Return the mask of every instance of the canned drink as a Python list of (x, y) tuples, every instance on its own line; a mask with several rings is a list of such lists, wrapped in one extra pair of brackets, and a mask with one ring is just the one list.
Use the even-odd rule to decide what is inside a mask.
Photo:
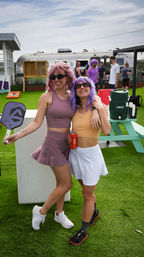
[(2, 115), (0, 113), (0, 128), (2, 125), (1, 119)]
[(72, 133), (71, 131), (69, 135), (71, 139), (70, 146), (71, 149), (76, 149), (77, 147), (77, 133), (72, 131)]

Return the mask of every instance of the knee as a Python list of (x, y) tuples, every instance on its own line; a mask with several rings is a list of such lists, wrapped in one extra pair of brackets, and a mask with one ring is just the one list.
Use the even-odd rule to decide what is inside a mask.
[(63, 185), (63, 186), (65, 193), (69, 191), (72, 187), (72, 180), (70, 180), (70, 181)]
[(93, 200), (94, 202), (94, 193), (88, 190), (83, 188), (82, 191), (83, 196), (85, 201), (88, 201)]

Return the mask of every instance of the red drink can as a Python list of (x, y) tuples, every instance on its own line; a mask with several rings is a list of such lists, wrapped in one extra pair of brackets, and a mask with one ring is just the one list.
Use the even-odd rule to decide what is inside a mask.
[(72, 133), (71, 131), (69, 135), (71, 139), (70, 146), (71, 149), (76, 149), (77, 147), (77, 133), (72, 131)]

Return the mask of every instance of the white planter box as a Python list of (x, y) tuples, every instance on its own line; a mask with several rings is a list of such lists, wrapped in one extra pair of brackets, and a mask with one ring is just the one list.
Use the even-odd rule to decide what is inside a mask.
[[(17, 178), (18, 188), (18, 199), (19, 203), (34, 203), (45, 202), (55, 187), (56, 185), (55, 177), (50, 167), (46, 165), (41, 164), (34, 160), (31, 156), (34, 151), (42, 144), (46, 135), (47, 128), (46, 119), (44, 119), (42, 126), (38, 130), (31, 134), (25, 137), (20, 139), (15, 143), (16, 153)], [(15, 129), (15, 133), (22, 129), (26, 127), (34, 118), (36, 114), (37, 110), (27, 110), (26, 112), (24, 121), (21, 127)], [(65, 201), (70, 201), (70, 191), (65, 194)]]

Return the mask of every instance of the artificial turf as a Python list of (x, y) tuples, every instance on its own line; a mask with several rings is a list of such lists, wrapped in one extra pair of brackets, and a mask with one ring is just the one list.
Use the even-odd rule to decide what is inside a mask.
[[(144, 154), (137, 153), (131, 142), (125, 142), (125, 147), (108, 148), (102, 149), (109, 173), (106, 177), (101, 177), (95, 191), (97, 198), (97, 206), (100, 212), (100, 217), (96, 222), (94, 226), (88, 228), (88, 237), (81, 246), (73, 246), (68, 243), (68, 237), (80, 228), (81, 222), (81, 209), (83, 202), (80, 185), (73, 177), (73, 186), (71, 190), (71, 201), (65, 203), (64, 210), (66, 214), (73, 221), (75, 225), (73, 229), (69, 230), (62, 228), (60, 224), (54, 222), (54, 216), (55, 206), (48, 212), (45, 223), (41, 226), (41, 230), (37, 231), (33, 230), (31, 224), (31, 217), (33, 204), (18, 204), (15, 146), (14, 144), (7, 146), (0, 144), (0, 169), (1, 173), (0, 180), (0, 257), (64, 257), (69, 257), (73, 256), (78, 257), (144, 257), (144, 162)], [(38, 99), (42, 92), (27, 92), (21, 93), (20, 98), (15, 100), (24, 103), (28, 109), (37, 109)], [(138, 108), (137, 122), (144, 126), (144, 104)], [(2, 112), (5, 103), (9, 101), (5, 98), (6, 94), (0, 95), (0, 112)], [(0, 141), (2, 141), (6, 131), (6, 127), (0, 126)], [(141, 94), (144, 100), (144, 88), (137, 89), (137, 94)], [(142, 234), (135, 231), (140, 230)]]

